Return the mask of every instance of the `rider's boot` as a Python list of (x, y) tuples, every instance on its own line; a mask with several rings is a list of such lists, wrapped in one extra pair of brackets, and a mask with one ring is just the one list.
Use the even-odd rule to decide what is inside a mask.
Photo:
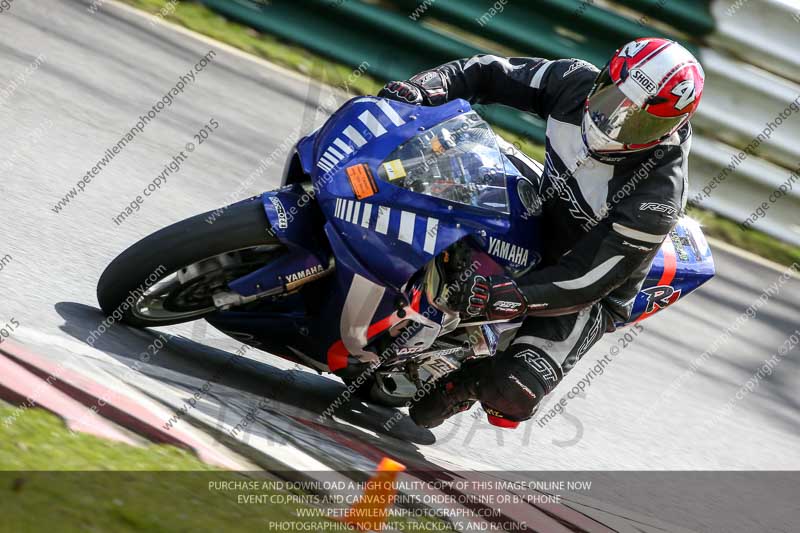
[(409, 413), (412, 419), (417, 425), (427, 428), (433, 428), (442, 424), (447, 418), (471, 408), (478, 399), (478, 387), (481, 363), (479, 362), (465, 366), (459, 370), (442, 378), (434, 387), (420, 397), (410, 408)]

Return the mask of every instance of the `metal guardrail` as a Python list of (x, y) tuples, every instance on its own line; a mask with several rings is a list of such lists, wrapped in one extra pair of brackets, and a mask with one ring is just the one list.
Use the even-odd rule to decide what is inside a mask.
[(798, 50), (800, 27), (800, 4), (788, 0), (715, 0), (711, 6), (716, 25), (714, 33), (709, 36), (709, 42), (716, 48), (724, 48), (751, 64), (758, 65), (784, 78), (800, 83), (800, 54)]
[[(800, 89), (800, 56), (796, 50), (800, 25), (800, 5), (786, 0), (614, 0), (641, 13), (640, 21), (659, 20), (715, 48), (703, 47), (698, 55), (708, 76), (704, 100), (693, 120), (695, 140), (690, 159), (690, 190), (696, 203), (734, 220), (740, 221), (794, 245), (800, 245), (800, 179), (797, 175), (800, 159), (800, 114), (796, 111)], [(732, 165), (736, 169), (724, 175), (722, 184), (713, 182)], [(702, 192), (712, 185), (708, 198)], [(746, 160), (739, 163), (743, 152)]]
[[(800, 161), (800, 108), (797, 101), (800, 96), (800, 85), (778, 77), (763, 70), (706, 48), (701, 51), (700, 58), (706, 73), (706, 88), (703, 101), (693, 122), (696, 130), (739, 148), (747, 147), (772, 121), (776, 128), (769, 133), (769, 141), (760, 145), (754, 150), (754, 155), (788, 168), (795, 168)], [(782, 112), (787, 119), (778, 119)], [(794, 109), (790, 107), (794, 101)]]
[[(710, 187), (710, 182), (695, 178), (699, 176), (712, 177), (720, 175), (720, 171), (735, 162), (739, 150), (723, 143), (700, 136), (694, 136), (690, 159), (690, 194), (700, 206), (737, 221), (753, 221), (749, 226), (764, 232), (793, 245), (800, 246), (800, 175), (800, 169), (789, 170), (757, 158), (745, 159), (713, 189), (708, 197), (703, 197), (703, 187)], [(796, 181), (785, 196), (780, 191), (780, 186), (792, 178)]]

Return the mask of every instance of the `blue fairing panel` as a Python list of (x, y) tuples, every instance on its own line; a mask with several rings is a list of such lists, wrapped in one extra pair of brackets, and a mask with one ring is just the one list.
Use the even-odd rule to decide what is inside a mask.
[(247, 275), (227, 283), (230, 289), (244, 296), (251, 296), (322, 272), (327, 269), (330, 262), (330, 248), (322, 233), (322, 221), (315, 214), (314, 199), (298, 184), (293, 184), (262, 194), (262, 203), (270, 226), (263, 229), (266, 233), (271, 232), (286, 248), (285, 252), (261, 268)]
[(313, 158), (314, 154), (313, 149), (318, 132), (318, 131), (300, 139), (295, 148), (300, 158), (301, 164), (304, 172), (310, 176), (312, 174), (314, 167), (314, 162)]
[[(313, 276), (314, 282), (302, 291), (260, 301), (248, 308), (217, 313), (208, 319), (239, 339), (289, 358), (314, 359), (313, 368), (333, 370), (345, 368), (354, 357), (367, 361), (380, 344), (379, 337), (413, 314), (438, 327), (445, 316), (428, 301), (419, 270), (454, 243), (466, 239), (474, 260), (481, 262), (475, 271), (487, 275), (503, 271), (519, 277), (541, 262), (541, 200), (535, 183), (519, 173), (492, 144), (490, 128), (482, 145), (499, 164), (483, 168), (497, 169), (494, 174), (437, 172), (442, 169), (467, 169), (479, 150), (457, 143), (445, 147), (440, 131), (459, 133), (451, 124), (481, 120), (474, 116), (468, 103), (460, 99), (438, 107), (420, 107), (372, 97), (359, 97), (346, 102), (320, 129), (297, 142), (289, 158), (281, 189), (262, 194), (262, 204), (270, 225), (263, 230), (273, 233), (282, 245), (263, 247), (267, 265), (228, 284), (230, 289), (246, 296), (264, 294)], [(662, 246), (632, 306), (631, 324), (662, 310), (706, 282), (714, 273), (713, 258), (697, 222), (683, 218)], [(439, 180), (435, 185), (472, 187), (468, 202), (430, 187), (417, 187), (427, 176)], [(431, 154), (441, 155), (462, 145), (464, 155), (446, 159), (447, 166), (427, 165)], [(417, 175), (411, 166), (394, 170), (395, 162), (417, 161)], [(486, 330), (487, 342), (496, 348), (497, 340), (494, 330)], [(487, 189), (481, 178), (504, 178)]]
[(683, 217), (663, 243), (635, 300), (631, 317), (626, 324), (644, 319), (671, 305), (691, 292), (714, 276), (715, 268), (711, 251), (698, 222), (688, 217)]
[[(538, 261), (538, 234), (535, 220), (522, 220), (512, 216), (416, 193), (381, 180), (374, 180), (382, 163), (397, 147), (426, 129), (471, 110), (467, 102), (458, 100), (433, 108), (423, 108), (371, 97), (352, 99), (338, 111), (334, 119), (324, 125), (312, 139), (307, 139), (298, 147), (305, 166), (309, 152), (313, 152), (312, 180), (320, 207), (333, 228), (363, 265), (385, 285), (398, 288), (429, 261), (455, 242), (471, 235), (500, 264), (525, 259), (524, 268)], [(374, 189), (364, 194), (349, 177), (357, 166), (366, 166), (373, 177)], [(509, 178), (509, 187), (516, 187), (517, 175)]]

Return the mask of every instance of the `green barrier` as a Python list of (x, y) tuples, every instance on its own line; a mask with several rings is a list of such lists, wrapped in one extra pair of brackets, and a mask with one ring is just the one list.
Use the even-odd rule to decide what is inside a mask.
[[(409, 13), (435, 18), (459, 27), (481, 37), (486, 38), (527, 55), (548, 58), (574, 57), (586, 60), (600, 67), (606, 63), (616, 49), (625, 43), (640, 37), (668, 37), (670, 36), (646, 24), (625, 18), (582, 0), (540, 0), (534, 4), (508, 1), (494, 17), (486, 8), (494, 5), (484, 0), (437, 0), (431, 4), (426, 4), (426, 0), (392, 0), (392, 4)], [(682, 43), (691, 49), (692, 44)]]
[(274, 0), (267, 4), (246, 0), (201, 0), (203, 4), (233, 20), (296, 43), (318, 53), (355, 67), (367, 61), (370, 74), (389, 79), (399, 79), (454, 57), (468, 56), (479, 52), (479, 49), (445, 36), (440, 36), (410, 21), (404, 17), (355, 0), (348, 0), (338, 6), (330, 0), (314, 0), (303, 2), (303, 7), (290, 0)]
[[(317, 53), (354, 67), (364, 66), (371, 75), (380, 79), (405, 79), (418, 72), (457, 58), (469, 57), (484, 51), (465, 40), (423, 22), (429, 16), (528, 55), (550, 58), (578, 57), (601, 67), (621, 44), (641, 36), (663, 36), (661, 32), (640, 22), (629, 20), (594, 5), (592, 0), (540, 0), (534, 4), (510, 1), (490, 3), (484, 0), (389, 0), (395, 11), (359, 0), (308, 0), (300, 5), (290, 0), (272, 0), (268, 3), (255, 0), (199, 0), (204, 4), (230, 19), (296, 43)], [(544, 122), (530, 115), (502, 106), (478, 107), (479, 112), (495, 124), (540, 143), (544, 141)], [(685, 3), (690, 0), (678, 0), (665, 4), (664, 0), (628, 0), (621, 2), (631, 5), (652, 4), (649, 12), (671, 14), (675, 10), (673, 4)], [(703, 1), (702, 5), (686, 12), (701, 13), (707, 12), (707, 2)]]
[(647, 20), (659, 20), (680, 30), (695, 38), (700, 38), (709, 34), (715, 29), (715, 22), (711, 14), (710, 8), (711, 0), (616, 0), (618, 3), (634, 9), (644, 14)]
[[(479, 0), (437, 0), (428, 7), (426, 14), (469, 31), (474, 34), (491, 40), (530, 56), (547, 58), (582, 57), (594, 63), (607, 60), (602, 58), (604, 52), (589, 49), (577, 40), (560, 35), (550, 19), (539, 16), (531, 16), (530, 8), (519, 3), (510, 2), (504, 6), (504, 11), (492, 17), (488, 15), (487, 8), (492, 3)], [(395, 0), (395, 4), (411, 12), (426, 4), (421, 0)]]
[[(367, 64), (366, 72), (379, 79), (405, 79), (418, 72), (457, 58), (466, 57), (481, 53), (480, 49), (454, 38), (432, 30), (411, 20), (402, 14), (392, 13), (378, 7), (355, 0), (348, 0), (339, 4), (330, 0), (308, 0), (301, 9), (291, 0), (272, 0), (268, 5), (248, 0), (200, 0), (203, 4), (226, 17), (258, 30), (296, 43), (317, 53), (354, 67)], [(478, 108), (482, 115), (494, 124), (541, 143), (544, 139), (543, 122), (502, 105), (490, 108)]]

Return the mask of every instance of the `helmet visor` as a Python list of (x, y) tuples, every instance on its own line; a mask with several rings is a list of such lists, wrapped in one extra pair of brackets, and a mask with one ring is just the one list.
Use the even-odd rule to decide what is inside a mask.
[(627, 97), (613, 82), (605, 68), (599, 76), (596, 89), (590, 97), (588, 103), (588, 114), (594, 125), (606, 136), (611, 140), (626, 145), (640, 145), (657, 141), (675, 129), (684, 120), (685, 116), (669, 117), (658, 117), (649, 113), (643, 108)]

